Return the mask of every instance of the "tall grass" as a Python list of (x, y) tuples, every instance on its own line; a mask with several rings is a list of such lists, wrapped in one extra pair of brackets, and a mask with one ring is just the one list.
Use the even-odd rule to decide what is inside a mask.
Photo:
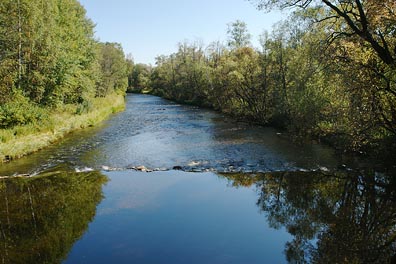
[(106, 119), (112, 114), (123, 110), (125, 106), (125, 101), (124, 96), (115, 93), (102, 98), (96, 98), (91, 101), (89, 107), (84, 107), (83, 111), (80, 106), (70, 105), (49, 114), (47, 119), (37, 124), (30, 124), (18, 126), (8, 129), (0, 129), (0, 163), (21, 157), (37, 151), (53, 143), (62, 138), (70, 132), (88, 127), (94, 126)]

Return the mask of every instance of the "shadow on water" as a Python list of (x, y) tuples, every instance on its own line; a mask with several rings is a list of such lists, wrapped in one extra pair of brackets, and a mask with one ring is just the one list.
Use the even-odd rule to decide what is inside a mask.
[(284, 251), (287, 261), (293, 263), (396, 263), (396, 180), (395, 173), (391, 176), (375, 172), (370, 172), (365, 174), (346, 172), (327, 173), (319, 172), (278, 172), (253, 175), (239, 174), (224, 174), (232, 186), (256, 186), (258, 196), (257, 205), (264, 214), (271, 227), (277, 229), (283, 227), (293, 236), (293, 240), (287, 242)]
[(89, 223), (94, 219), (97, 204), (102, 200), (102, 185), (107, 182), (107, 178), (98, 172), (81, 173), (79, 174), (62, 172), (30, 178), (16, 178), (0, 180), (0, 263), (60, 263), (67, 255), (72, 246), (86, 231)]

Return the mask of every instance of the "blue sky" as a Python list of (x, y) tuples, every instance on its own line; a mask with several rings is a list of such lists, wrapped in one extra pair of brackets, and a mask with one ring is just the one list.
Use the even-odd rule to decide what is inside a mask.
[(177, 43), (187, 40), (192, 41), (201, 41), (206, 45), (213, 41), (226, 41), (227, 24), (238, 19), (247, 23), (249, 31), (253, 36), (253, 45), (258, 46), (258, 36), (265, 30), (271, 31), (273, 24), (286, 17), (286, 13), (274, 12), (268, 13), (257, 10), (253, 4), (245, 0), (116, 0), (79, 0), (87, 11), (87, 16), (96, 23), (96, 36), (100, 41), (121, 43), (126, 54), (132, 54), (135, 62), (148, 63), (154, 64), (156, 55), (167, 55), (177, 50)]

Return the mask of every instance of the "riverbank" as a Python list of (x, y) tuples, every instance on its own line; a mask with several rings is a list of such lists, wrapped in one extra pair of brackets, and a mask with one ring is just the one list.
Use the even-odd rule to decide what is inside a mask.
[(227, 109), (216, 108), (207, 101), (198, 101), (172, 98), (172, 97), (154, 90), (149, 91), (140, 94), (148, 94), (160, 97), (170, 101), (185, 105), (193, 105), (205, 109), (210, 109), (227, 116), (237, 122), (241, 121), (253, 125), (264, 127), (273, 128), (280, 131), (285, 136), (297, 144), (302, 144), (312, 142), (316, 142), (328, 146), (336, 151), (340, 156), (345, 154), (372, 160), (377, 160), (380, 166), (394, 167), (393, 164), (393, 160), (389, 160), (389, 157), (396, 155), (396, 138), (391, 136), (362, 141), (360, 143), (355, 141), (356, 139), (351, 135), (340, 133), (336, 131), (322, 130), (318, 127), (315, 129), (309, 129), (305, 128), (303, 123), (299, 126), (285, 123), (287, 121), (274, 119), (267, 122), (263, 122), (258, 118), (251, 116), (244, 115), (243, 113), (235, 113)]
[(46, 121), (38, 125), (29, 125), (13, 127), (12, 129), (4, 129), (0, 130), (0, 163), (9, 161), (38, 151), (54, 143), (73, 131), (97, 125), (106, 119), (112, 114), (121, 111), (125, 109), (125, 102), (124, 95), (114, 93), (105, 97), (93, 99), (89, 107), (89, 111), (81, 113), (78, 110), (65, 108), (49, 115)]

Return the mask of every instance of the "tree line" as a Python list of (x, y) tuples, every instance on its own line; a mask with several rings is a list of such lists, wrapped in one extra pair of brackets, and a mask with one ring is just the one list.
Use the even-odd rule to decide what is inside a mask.
[(50, 112), (59, 109), (63, 109), (80, 114), (90, 110), (92, 100), (97, 97), (105, 97), (112, 93), (124, 93), (128, 84), (128, 75), (127, 71), (130, 67), (131, 61), (126, 60), (121, 46), (116, 43), (102, 43), (94, 38), (94, 24), (86, 15), (86, 11), (77, 0), (1, 0), (0, 6), (0, 129), (6, 129), (21, 125), (35, 124), (47, 118)]
[(260, 36), (260, 48), (253, 48), (250, 42), (251, 37), (244, 22), (236, 21), (228, 25), (228, 40), (226, 44), (214, 42), (205, 47), (200, 43), (180, 43), (174, 54), (157, 56), (155, 68), (141, 66), (136, 79), (146, 80), (131, 87), (137, 90), (148, 90), (155, 94), (174, 100), (210, 107), (228, 114), (265, 125), (275, 125), (289, 130), (298, 135), (320, 138), (340, 147), (359, 150), (385, 142), (395, 142), (396, 126), (396, 2), (390, 0), (382, 1), (362, 1), (358, 0), (340, 1), (287, 1), (261, 1), (253, 1), (260, 9), (294, 7), (295, 9), (289, 19), (276, 25), (271, 33), (265, 32)]

